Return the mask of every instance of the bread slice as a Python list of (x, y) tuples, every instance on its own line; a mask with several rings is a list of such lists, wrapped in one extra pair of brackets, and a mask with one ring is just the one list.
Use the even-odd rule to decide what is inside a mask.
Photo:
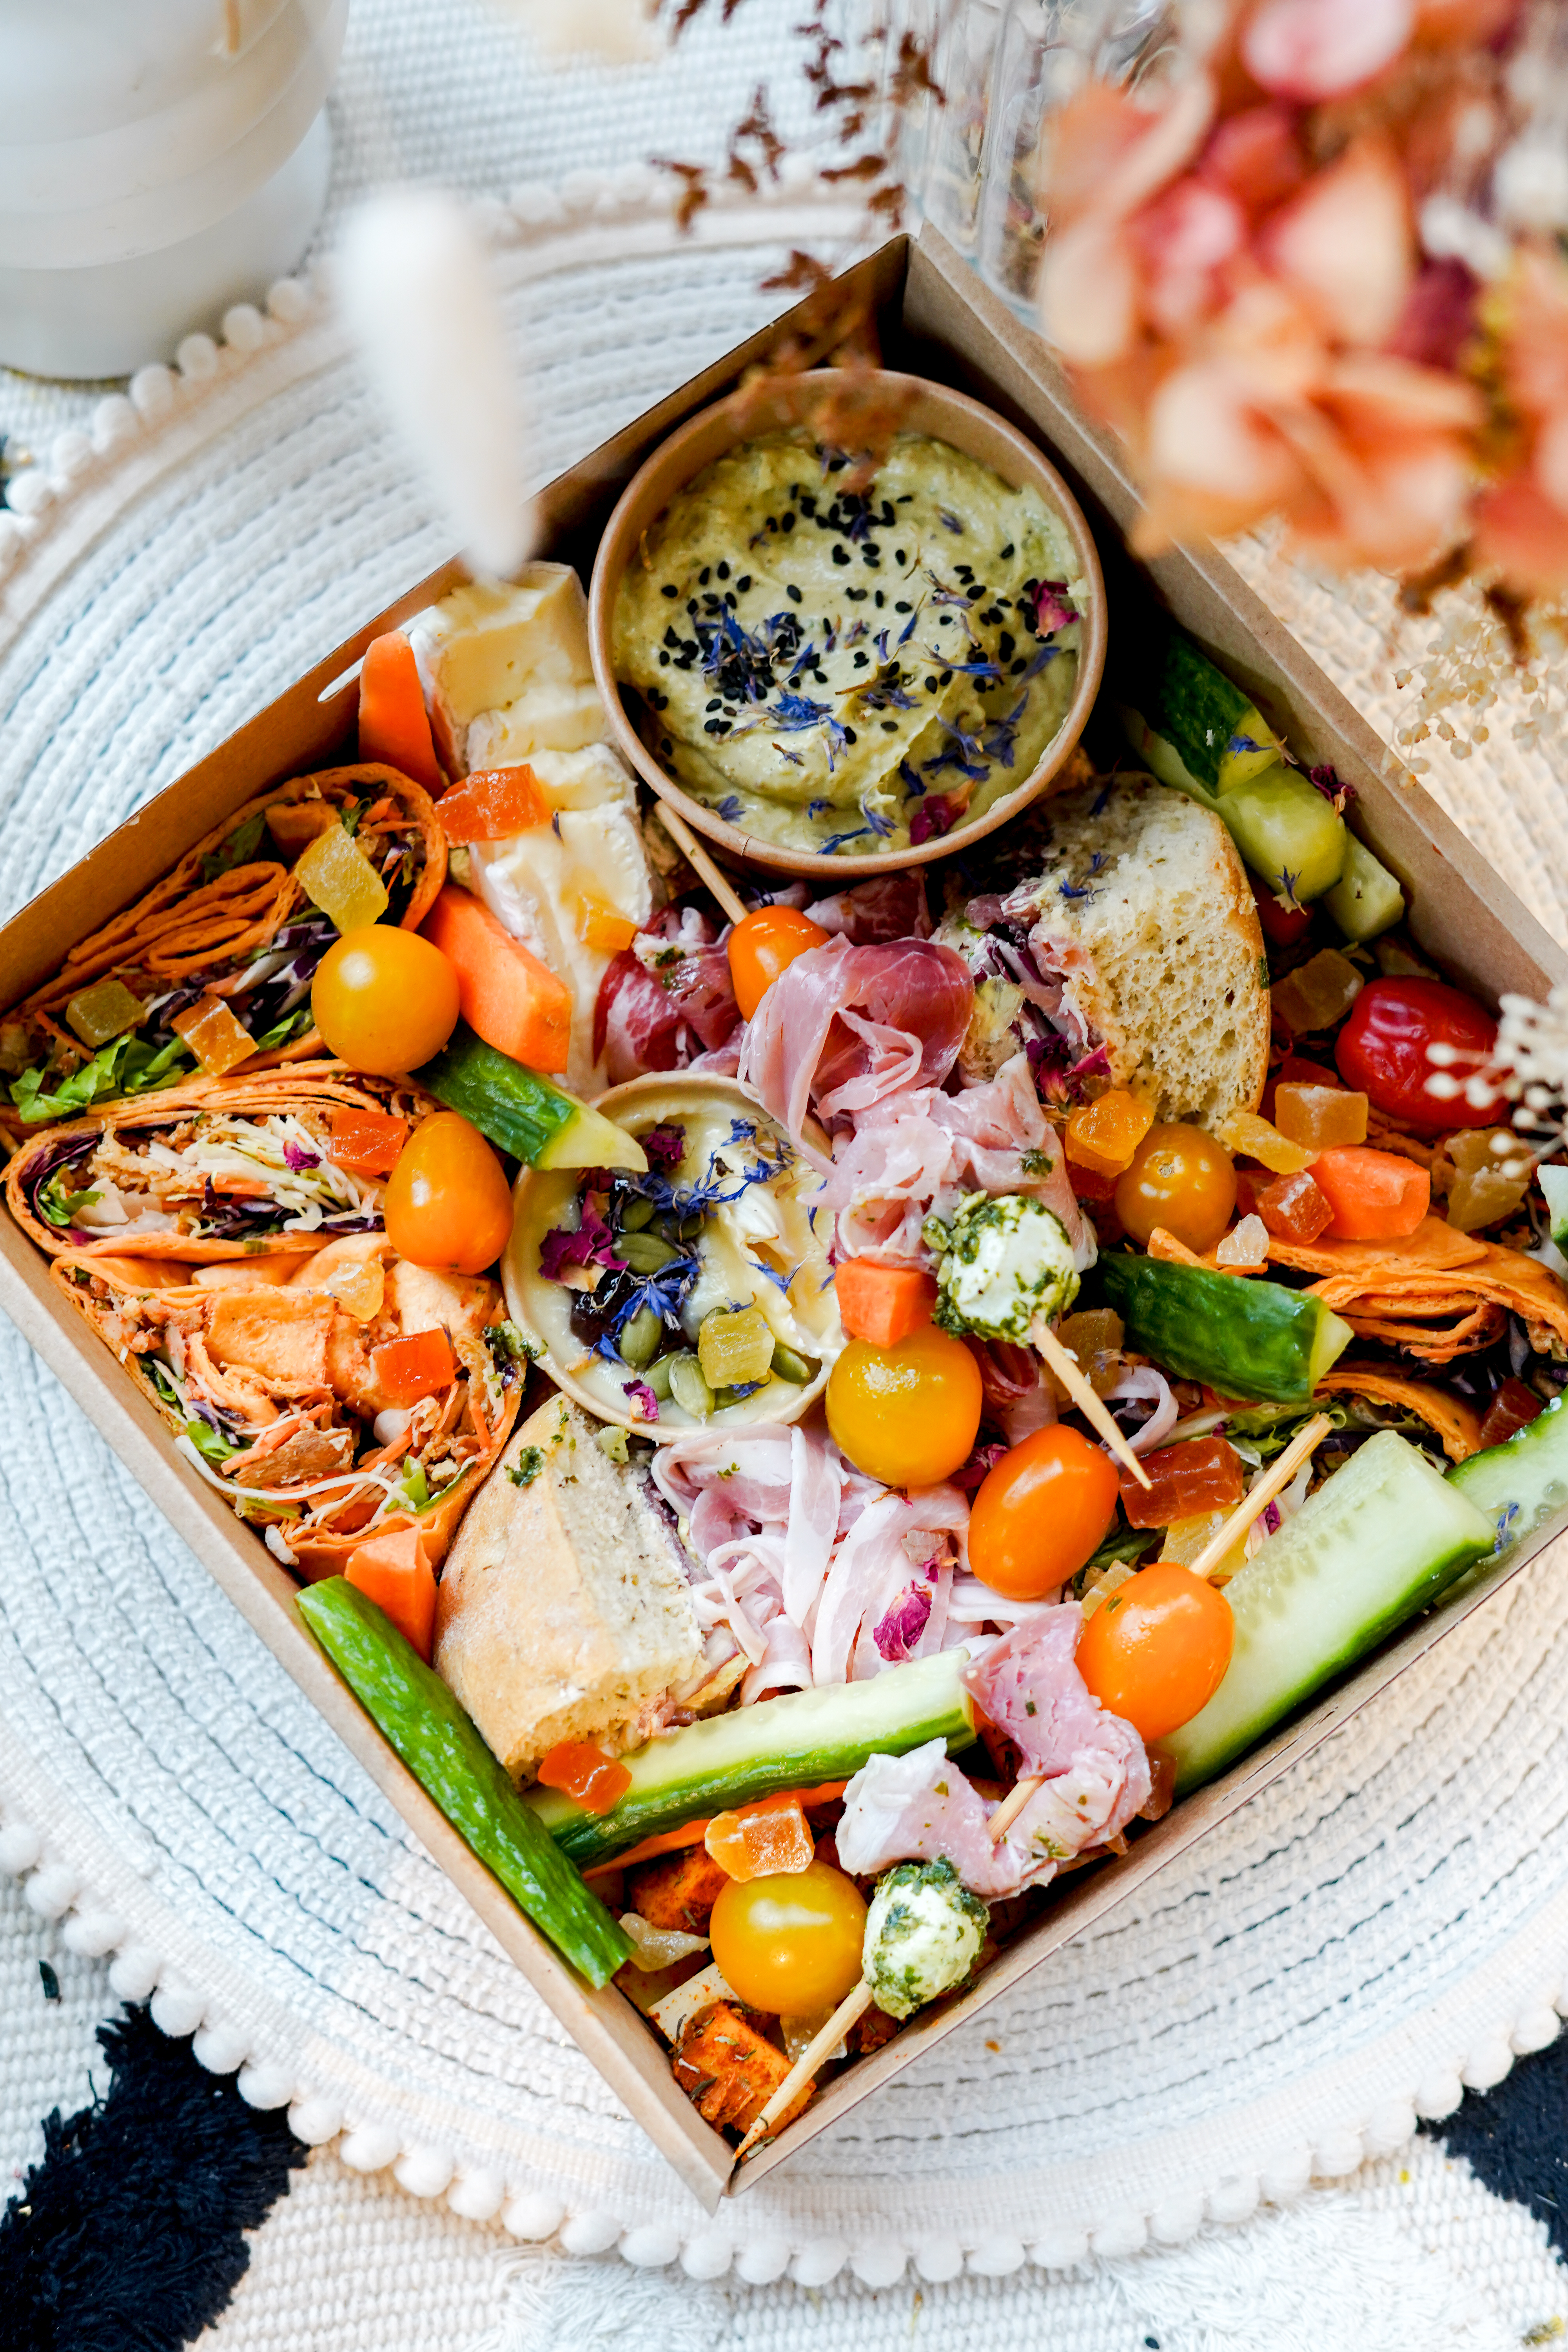
[(1024, 932), (1041, 979), (1060, 984), (1060, 1013), (1078, 1017), (1089, 1051), (1104, 1045), (1110, 1082), (1152, 1103), (1158, 1118), (1217, 1129), (1236, 1109), (1257, 1109), (1267, 1076), (1271, 1022), (1268, 966), (1255, 902), (1237, 852), (1221, 819), (1145, 774), (1100, 781), (1054, 798), (1038, 810), (1007, 849), (1007, 866), (991, 875), (993, 894), (955, 907), (935, 934), (968, 953), (995, 922)]
[[(596, 1442), (597, 1424), (564, 1398), (556, 1395), (519, 1427), (465, 1517), (445, 1563), (437, 1598), (435, 1664), (502, 1764), (520, 1782), (531, 1779), (540, 1759), (564, 1739), (592, 1740), (613, 1750), (626, 1743), (641, 1715), (696, 1673), (703, 1659), (702, 1637), (672, 1537), (633, 1474), (612, 1462)], [(533, 1472), (520, 1485), (507, 1474)]]

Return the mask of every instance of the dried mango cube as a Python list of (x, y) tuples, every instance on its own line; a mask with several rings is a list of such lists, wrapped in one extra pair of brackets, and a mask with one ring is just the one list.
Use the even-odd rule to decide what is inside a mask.
[(381, 1311), (384, 1297), (384, 1267), (379, 1255), (340, 1265), (330, 1273), (324, 1286), (326, 1292), (355, 1319), (367, 1324)]
[(205, 1074), (218, 1077), (255, 1055), (256, 1042), (220, 997), (205, 995), (172, 1021), (171, 1026), (195, 1055)]
[(1114, 1088), (1073, 1110), (1066, 1129), (1065, 1147), (1068, 1159), (1102, 1176), (1118, 1176), (1126, 1169), (1153, 1121), (1154, 1108), (1126, 1090)]
[[(1311, 1155), (1327, 1149), (1364, 1143), (1367, 1132), (1369, 1101), (1366, 1095), (1334, 1087), (1281, 1082), (1275, 1090), (1275, 1121), (1282, 1136)], [(1278, 1172), (1293, 1172), (1282, 1167)]]
[(579, 893), (576, 898), (574, 927), (578, 940), (595, 952), (611, 956), (623, 952), (637, 936), (637, 925), (595, 894)]
[(758, 1382), (767, 1378), (772, 1363), (774, 1343), (773, 1331), (761, 1309), (754, 1306), (738, 1310), (715, 1309), (704, 1318), (699, 1332), (698, 1351), (702, 1375), (712, 1389)]
[[(1173, 1522), (1166, 1528), (1165, 1540), (1160, 1555), (1161, 1561), (1173, 1561), (1189, 1568), (1196, 1561), (1230, 1515), (1228, 1511), (1216, 1509), (1201, 1512)], [(1247, 1537), (1245, 1530), (1217, 1567), (1210, 1570), (1210, 1581), (1223, 1586), (1246, 1563)]]
[(1313, 1034), (1331, 1027), (1349, 1011), (1364, 983), (1364, 974), (1336, 949), (1324, 949), (1274, 985), (1272, 994), (1273, 1011), (1292, 1035)]
[(375, 1381), (390, 1407), (411, 1407), (423, 1398), (448, 1388), (458, 1376), (458, 1366), (445, 1329), (434, 1328), (385, 1343), (371, 1351)]
[(79, 1041), (94, 1050), (138, 1024), (145, 1016), (146, 1007), (120, 979), (110, 979), (95, 983), (73, 995), (65, 1006), (65, 1021)]
[(1125, 1333), (1121, 1318), (1111, 1309), (1097, 1308), (1079, 1311), (1064, 1318), (1056, 1328), (1059, 1344), (1077, 1360), (1078, 1365), (1096, 1394), (1106, 1396), (1116, 1386), (1122, 1371), (1121, 1352)]
[(704, 1832), (704, 1845), (710, 1858), (732, 1879), (745, 1881), (775, 1874), (792, 1874), (804, 1871), (815, 1859), (815, 1843), (799, 1801), (793, 1798), (786, 1805), (719, 1813), (710, 1821)]
[(1448, 1223), (1458, 1232), (1477, 1232), (1519, 1212), (1529, 1190), (1532, 1162), (1517, 1137), (1506, 1129), (1461, 1130), (1448, 1138), (1433, 1169), (1434, 1178), (1447, 1181)]
[(1258, 1161), (1275, 1174), (1293, 1174), (1310, 1164), (1313, 1151), (1286, 1135), (1274, 1124), (1254, 1113), (1239, 1110), (1231, 1114), (1220, 1129), (1220, 1139), (1234, 1155)]
[(294, 866), (293, 873), (309, 898), (331, 919), (341, 933), (374, 925), (388, 908), (387, 890), (360, 845), (340, 824), (322, 830), (302, 851)]

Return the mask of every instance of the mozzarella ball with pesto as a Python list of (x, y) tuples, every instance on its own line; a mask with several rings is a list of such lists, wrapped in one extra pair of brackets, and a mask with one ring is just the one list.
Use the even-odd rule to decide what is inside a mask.
[(1037, 1318), (1053, 1321), (1070, 1307), (1079, 1291), (1079, 1278), (1069, 1237), (1057, 1214), (1033, 1197), (1013, 1194), (991, 1197), (977, 1193), (966, 1196), (949, 1223), (928, 1224), (927, 1240), (941, 1252), (934, 1321), (948, 1330), (1024, 1344)]
[(863, 1951), (863, 1975), (878, 2008), (900, 2020), (961, 1983), (972, 1969), (984, 1944), (989, 1923), (988, 1906), (963, 1885), (952, 1861), (941, 1856), (933, 1860), (902, 1862), (888, 1872), (878, 1886), (868, 1914)]

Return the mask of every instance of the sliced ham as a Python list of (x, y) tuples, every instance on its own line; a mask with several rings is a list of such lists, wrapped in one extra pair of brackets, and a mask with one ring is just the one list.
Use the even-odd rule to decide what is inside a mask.
[[(1093, 1793), (1084, 1834), (1068, 1851), (1116, 1835), (1150, 1796), (1150, 1769), (1142, 1742), (1130, 1724), (1107, 1711), (1088, 1689), (1074, 1663), (1083, 1614), (1077, 1601), (1052, 1606), (1016, 1628), (964, 1671), (964, 1683), (985, 1718), (1016, 1745), (1025, 1772), (1045, 1774), (1048, 1789), (1059, 1777), (1072, 1775)], [(1019, 1835), (1034, 1831), (1035, 1805), (1019, 1816)], [(1058, 1816), (1060, 1806), (1045, 1809), (1040, 1822)]]
[(846, 1788), (844, 1811), (835, 1834), (840, 1866), (851, 1874), (875, 1876), (900, 1860), (948, 1858), (971, 1891), (992, 1900), (1016, 1893), (1024, 1883), (1020, 1862), (1009, 1838), (993, 1848), (985, 1827), (992, 1809), (947, 1755), (944, 1740), (939, 1738), (900, 1757), (875, 1755), (854, 1775)]
[(823, 1119), (859, 1114), (903, 1087), (939, 1086), (953, 1067), (972, 1013), (974, 983), (961, 956), (927, 940), (906, 940), (857, 947), (838, 938), (797, 958), (767, 992), (748, 1030), (740, 1072), (773, 1114), (799, 1139), (813, 1100)]

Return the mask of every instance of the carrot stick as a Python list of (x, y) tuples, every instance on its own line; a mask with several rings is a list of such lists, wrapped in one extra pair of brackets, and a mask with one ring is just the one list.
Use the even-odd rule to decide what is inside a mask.
[(399, 630), (374, 638), (363, 656), (360, 678), (358, 736), (360, 761), (383, 761), (420, 783), (433, 796), (440, 795), (446, 782), (437, 761), (416, 661), (408, 638)]

